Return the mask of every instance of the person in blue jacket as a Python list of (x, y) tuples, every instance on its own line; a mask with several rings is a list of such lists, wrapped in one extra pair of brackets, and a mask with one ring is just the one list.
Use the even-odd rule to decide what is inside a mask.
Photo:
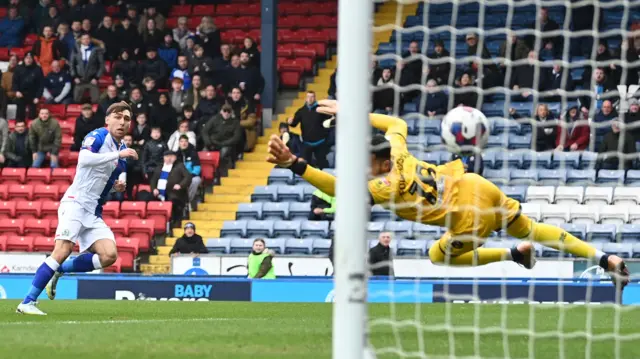
[(8, 8), (8, 16), (1, 20), (0, 21), (0, 47), (12, 48), (22, 46), (25, 29), (25, 20), (18, 15), (18, 9), (13, 6)]
[(187, 135), (181, 135), (179, 141), (178, 162), (182, 162), (187, 170), (192, 176), (191, 184), (188, 190), (189, 196), (189, 202), (192, 203), (196, 198), (201, 180), (200, 173), (201, 175), (201, 164), (195, 147), (190, 143)]

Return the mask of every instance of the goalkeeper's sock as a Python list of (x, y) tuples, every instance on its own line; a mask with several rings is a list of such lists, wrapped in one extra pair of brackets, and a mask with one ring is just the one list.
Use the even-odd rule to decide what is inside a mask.
[(575, 256), (589, 259), (593, 259), (599, 263), (606, 254), (564, 230), (555, 226), (547, 224), (534, 222), (532, 225), (532, 238), (533, 240), (546, 246), (570, 253)]
[(56, 260), (51, 257), (45, 258), (45, 260), (37, 270), (34, 277), (30, 290), (25, 298), (22, 303), (27, 304), (31, 302), (35, 302), (51, 279), (54, 275), (55, 271), (61, 266)]
[(58, 268), (58, 272), (62, 273), (81, 272), (89, 272), (98, 269), (102, 268), (99, 258), (98, 254), (88, 253), (84, 253), (79, 255), (72, 260), (67, 260)]

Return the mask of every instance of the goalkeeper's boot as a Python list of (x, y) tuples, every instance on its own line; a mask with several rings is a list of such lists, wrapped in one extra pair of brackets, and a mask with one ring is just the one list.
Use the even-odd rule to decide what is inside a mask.
[[(608, 255), (603, 257), (603, 259), (606, 259), (607, 271), (610, 275), (613, 283), (616, 288), (620, 288), (620, 292), (624, 289), (629, 282), (630, 273), (624, 261), (620, 257), (613, 255)], [(604, 263), (601, 263), (601, 267)]]
[[(512, 251), (512, 256), (515, 262), (523, 266), (527, 269), (531, 269), (535, 266), (536, 262), (535, 255), (535, 249), (534, 245), (530, 242), (522, 242), (512, 249), (520, 253), (520, 256), (513, 255)], [(517, 260), (514, 259), (517, 258)]]
[(46, 287), (46, 291), (47, 295), (50, 300), (54, 300), (56, 295), (56, 289), (59, 278), (64, 274), (56, 271), (50, 282), (48, 283)]
[(38, 303), (34, 301), (31, 302), (27, 303), (20, 303), (16, 309), (16, 313), (18, 313), (28, 315), (36, 315), (43, 316), (48, 315), (36, 307)]

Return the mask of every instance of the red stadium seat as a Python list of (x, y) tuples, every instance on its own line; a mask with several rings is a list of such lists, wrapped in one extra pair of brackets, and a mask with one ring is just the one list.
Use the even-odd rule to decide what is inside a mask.
[(190, 16), (192, 12), (192, 6), (190, 5), (173, 5), (170, 10), (169, 15), (169, 17), (171, 17)]
[(165, 27), (168, 28), (173, 28), (177, 27), (178, 21), (178, 17), (168, 17), (165, 22)]
[(138, 255), (139, 251), (139, 240), (136, 238), (125, 238), (119, 237), (115, 239), (118, 252), (118, 256), (122, 259), (122, 267), (128, 269), (133, 269), (135, 259)]
[(58, 217), (58, 210), (60, 203), (60, 202), (55, 201), (57, 202), (44, 201), (42, 204), (41, 213), (41, 217), (44, 219), (57, 219)]
[(201, 165), (201, 177), (205, 185), (210, 184), (214, 181), (215, 177), (215, 169), (212, 165), (208, 165), (205, 164)]
[(112, 66), (112, 62), (107, 60), (106, 59), (104, 64), (105, 70), (105, 74), (110, 74), (111, 72)]
[(216, 11), (216, 16), (236, 16), (240, 15), (240, 11), (242, 10), (242, 14), (244, 14), (244, 8), (231, 4), (221, 4), (217, 6)]
[(74, 143), (74, 137), (70, 135), (66, 134), (63, 134), (62, 137), (61, 147), (65, 149), (69, 149)]
[(51, 169), (47, 168), (30, 168), (27, 170), (26, 181), (28, 183), (37, 182), (47, 184), (50, 182), (51, 174)]
[(55, 246), (55, 239), (51, 237), (39, 236), (40, 237), (35, 237), (33, 243), (33, 251), (36, 252), (52, 252)]
[(287, 44), (288, 45), (278, 45), (277, 48), (277, 55), (279, 58), (282, 57), (284, 58), (293, 56), (293, 48)]
[(46, 219), (26, 219), (24, 230), (26, 235), (38, 235), (47, 236), (51, 234), (51, 230), (50, 221)]
[(256, 3), (251, 3), (246, 6), (240, 7), (239, 7), (244, 15), (253, 16), (257, 16), (255, 17), (261, 16), (262, 9), (261, 8), (260, 4)]
[(60, 154), (60, 163), (65, 167), (73, 167), (68, 169), (74, 169), (75, 171), (75, 166), (77, 165), (79, 156), (79, 152), (71, 151), (66, 150), (68, 151), (61, 151)]
[(146, 218), (146, 203), (142, 201), (124, 201), (121, 206), (121, 219), (135, 219), (137, 220)]
[(131, 220), (129, 226), (129, 236), (133, 238), (138, 238), (140, 251), (147, 252), (150, 246), (150, 241), (153, 236), (155, 229), (155, 221), (151, 220)]
[(59, 199), (62, 199), (67, 190), (70, 186), (71, 185), (63, 184), (65, 185), (60, 185), (58, 186), (59, 192)]
[(122, 269), (122, 260), (121, 258), (117, 258), (116, 262), (110, 266), (106, 268), (103, 269), (103, 272), (106, 273), (120, 273)]
[(104, 219), (105, 223), (110, 227), (114, 234), (122, 236), (128, 236), (129, 222), (128, 220), (112, 219)]
[(302, 57), (306, 57), (311, 59), (315, 59), (318, 55), (315, 49), (314, 48), (307, 45), (298, 45), (293, 51), (294, 55), (297, 58)]
[(0, 202), (0, 218), (15, 218), (16, 214), (16, 202), (12, 201), (2, 201), (4, 202)]
[(9, 199), (13, 200), (20, 199), (31, 201), (33, 199), (33, 195), (34, 191), (33, 186), (29, 185), (9, 185)]
[(103, 210), (102, 214), (104, 218), (117, 219), (120, 217), (120, 202), (116, 201), (107, 201), (103, 206)]
[(334, 2), (326, 2), (324, 3), (316, 3), (313, 9), (312, 13), (319, 14), (324, 14), (331, 15), (335, 16), (337, 13), (337, 4)]
[(200, 151), (199, 153), (198, 151), (198, 156), (201, 162), (201, 164), (208, 164), (212, 165), (217, 168), (219, 164), (219, 152), (217, 151)]
[(58, 201), (60, 198), (59, 187), (55, 185), (39, 185), (34, 187), (34, 200), (47, 200)]
[(82, 105), (80, 104), (68, 104), (66, 108), (66, 116), (72, 117), (76, 117), (80, 115), (81, 113)]
[(8, 185), (2, 184), (0, 184), (0, 199), (4, 200), (8, 199)]
[(296, 89), (300, 89), (301, 87), (301, 74), (297, 72), (281, 72), (280, 75), (280, 83), (282, 87), (287, 88)]
[(73, 181), (76, 172), (75, 168), (56, 168), (52, 170), (51, 180), (51, 184), (56, 185), (61, 185), (65, 184), (70, 185)]
[(155, 233), (166, 233), (167, 227), (167, 223), (171, 217), (172, 208), (172, 204), (170, 201), (164, 202), (156, 201), (152, 201), (147, 203), (147, 220), (153, 220), (154, 222)]
[(21, 219), (40, 218), (41, 212), (42, 203), (38, 201), (18, 201), (16, 205), (16, 217)]
[(285, 16), (287, 17), (282, 17), (278, 19), (278, 27), (282, 29), (294, 29), (303, 26), (304, 17), (300, 16)]
[(33, 237), (23, 236), (8, 236), (7, 241), (7, 246), (6, 250), (9, 251), (32, 252), (33, 248), (34, 241)]
[(205, 16), (213, 16), (215, 13), (215, 6), (213, 5), (194, 5), (193, 7), (192, 14), (200, 17)]
[(117, 15), (120, 10), (118, 6), (108, 6), (106, 9), (106, 13), (111, 16)]
[(0, 48), (0, 61), (8, 61), (10, 57), (9, 54), (9, 49), (7, 48)]
[(74, 118), (71, 122), (69, 119), (61, 119), (58, 121), (59, 123), (63, 134), (72, 135), (74, 134), (75, 130), (75, 120)]
[(299, 61), (296, 61), (299, 59), (284, 59), (278, 58), (278, 67), (280, 71), (284, 71), (295, 72), (301, 74), (306, 71), (305, 64)]
[(66, 106), (63, 104), (43, 104), (42, 103), (41, 108), (46, 108), (49, 110), (51, 117), (56, 117), (61, 118), (65, 116), (66, 114)]
[(27, 50), (23, 48), (19, 48), (15, 47), (16, 48), (11, 48), (9, 52), (11, 56), (11, 54), (15, 54), (18, 58), (21, 61), (24, 57), (25, 53), (31, 49)]
[[(58, 224), (58, 219), (56, 218), (54, 219), (49, 219), (49, 231), (53, 237), (54, 236), (55, 236)], [(78, 246), (76, 243), (76, 247)]]
[(6, 251), (7, 240), (7, 236), (0, 236), (0, 252)]
[(24, 183), (26, 176), (26, 168), (4, 168), (1, 173), (0, 178), (3, 184), (12, 184)]
[(6, 234), (21, 235), (24, 233), (24, 220), (16, 219), (0, 219), (0, 233)]

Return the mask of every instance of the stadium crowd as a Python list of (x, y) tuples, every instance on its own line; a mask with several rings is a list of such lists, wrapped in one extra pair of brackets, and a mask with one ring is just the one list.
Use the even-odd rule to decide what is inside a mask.
[[(217, 178), (225, 173), (245, 151), (252, 151), (257, 140), (260, 96), (265, 83), (259, 71), (260, 53), (252, 38), (245, 38), (243, 47), (222, 43), (219, 30), (210, 16), (203, 16), (195, 29), (188, 29), (186, 16), (178, 18), (175, 27), (168, 26), (166, 14), (172, 4), (130, 4), (96, 0), (81, 1), (71, 0), (61, 6), (49, 0), (41, 0), (34, 4), (19, 0), (11, 0), (6, 15), (0, 22), (0, 47), (16, 48), (23, 46), (26, 37), (38, 35), (30, 51), (21, 56), (12, 53), (7, 70), (2, 75), (0, 96), (0, 167), (60, 167), (59, 156), (62, 150), (79, 151), (84, 137), (91, 131), (104, 125), (104, 113), (111, 104), (125, 100), (133, 107), (131, 133), (124, 138), (125, 143), (139, 152), (139, 160), (127, 159), (127, 193), (111, 199), (170, 200), (174, 202), (174, 221), (182, 218), (184, 209), (198, 202), (202, 180), (198, 151), (220, 151), (220, 161)], [(72, 129), (61, 128), (61, 120), (50, 109), (54, 105), (81, 104), (81, 110)], [(9, 104), (16, 104), (15, 121), (7, 122)], [(132, 189), (141, 184), (150, 184), (150, 190), (139, 192), (134, 196)], [(119, 12), (113, 15), (107, 14), (106, 5), (119, 6)], [(64, 141), (65, 130), (73, 134), (73, 140)]]

